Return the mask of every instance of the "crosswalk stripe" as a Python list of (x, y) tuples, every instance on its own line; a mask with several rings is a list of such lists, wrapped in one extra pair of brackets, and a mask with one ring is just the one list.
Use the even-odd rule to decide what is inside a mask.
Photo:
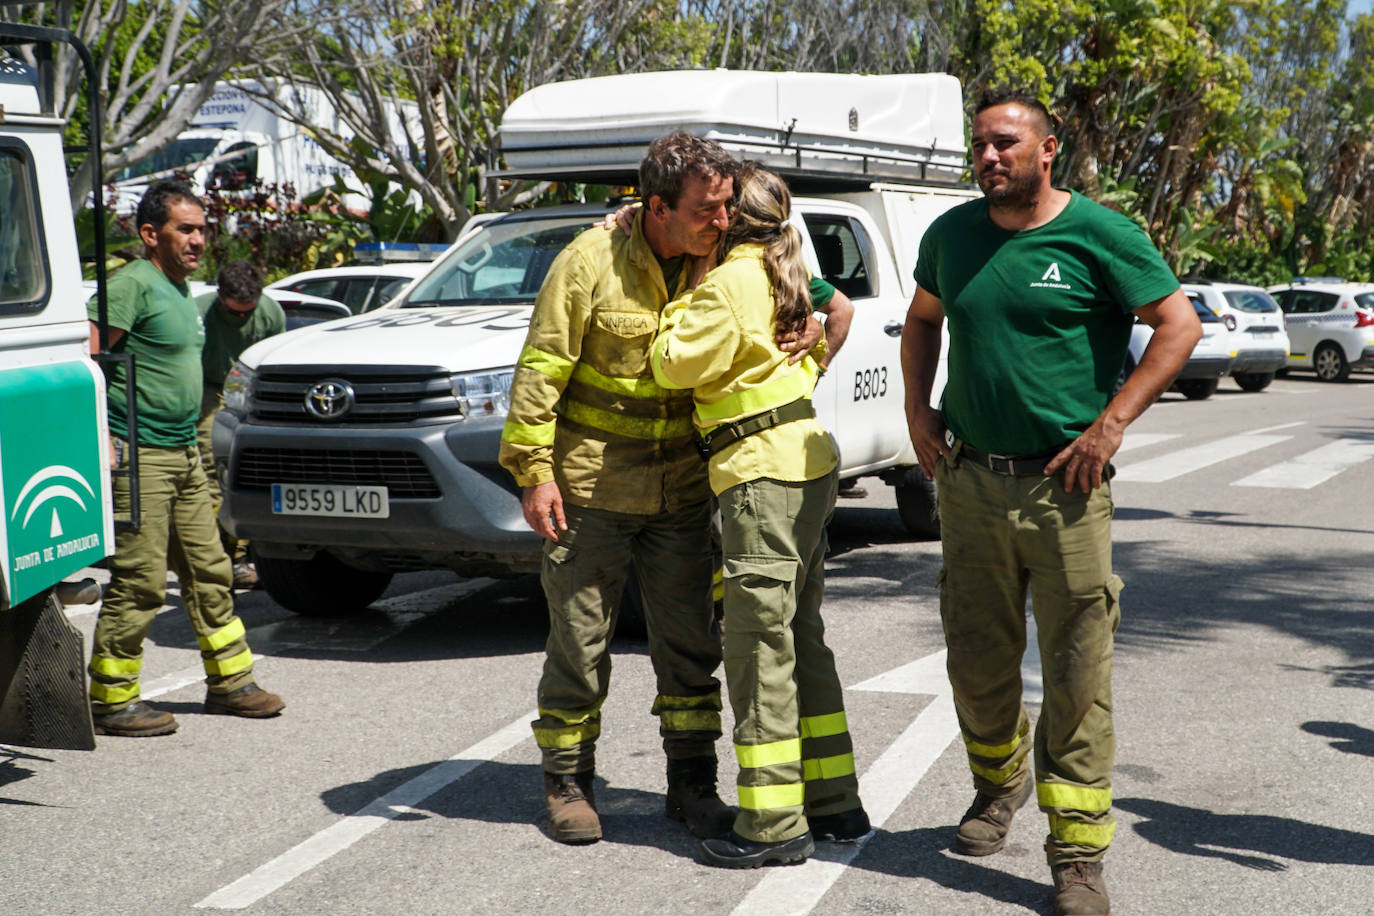
[(1126, 433), (1123, 437), (1123, 441), (1117, 453), (1145, 447), (1163, 442), (1181, 438), (1183, 434), (1173, 433)]
[(1311, 489), (1351, 467), (1374, 458), (1374, 442), (1354, 440), (1339, 440), (1284, 462), (1272, 466), (1242, 479), (1232, 482), (1232, 486), (1301, 489)]
[(1201, 445), (1181, 450), (1162, 456), (1122, 467), (1115, 477), (1115, 481), (1163, 482), (1235, 457), (1289, 440), (1292, 436), (1241, 434), (1220, 439)]

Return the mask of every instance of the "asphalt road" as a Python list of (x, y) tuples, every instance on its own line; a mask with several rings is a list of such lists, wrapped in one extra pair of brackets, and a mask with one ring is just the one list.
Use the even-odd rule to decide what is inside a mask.
[[(459, 580), (441, 573), (403, 575), (367, 616), (345, 620), (303, 619), (281, 609), (260, 591), (237, 596), (262, 683), (289, 701), (282, 718), (252, 721), (203, 716), (198, 654), (174, 590), (146, 645), (144, 694), (180, 718), (176, 735), (151, 739), (102, 738), (93, 754), (0, 748), (0, 913), (189, 913), (223, 908), (258, 913), (725, 913), (1010, 914), (1050, 912), (1044, 817), (1030, 806), (1017, 817), (1006, 850), (982, 860), (951, 853), (953, 826), (973, 795), (943, 679), (936, 589), (939, 543), (910, 541), (899, 526), (890, 489), (870, 478), (867, 498), (842, 500), (831, 528), (826, 623), (845, 687), (865, 802), (879, 828), (861, 846), (827, 846), (807, 865), (736, 873), (701, 866), (686, 830), (662, 817), (663, 765), (650, 705), (654, 691), (644, 642), (620, 638), (600, 749), (597, 791), (607, 839), (591, 847), (561, 847), (544, 833), (538, 756), (529, 731), (546, 623), (535, 581)], [(1295, 375), (1258, 394), (1240, 393), (1229, 380), (1205, 403), (1168, 395), (1134, 426), (1117, 463), (1116, 567), (1127, 584), (1114, 673), (1118, 750), (1114, 795), (1119, 826), (1106, 869), (1115, 914), (1365, 914), (1374, 910), (1374, 617), (1374, 486), (1374, 376), (1335, 386)], [(725, 795), (734, 796), (729, 737), (719, 742)], [(95, 608), (69, 609), (89, 639)], [(1037, 666), (1027, 659), (1032, 698)]]

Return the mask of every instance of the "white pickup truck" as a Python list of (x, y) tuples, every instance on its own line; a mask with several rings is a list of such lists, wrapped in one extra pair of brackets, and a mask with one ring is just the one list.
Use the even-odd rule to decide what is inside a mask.
[[(356, 611), (378, 597), (396, 571), (447, 567), (463, 575), (505, 575), (538, 570), (539, 543), (522, 518), (518, 487), (496, 461), (509, 387), (537, 291), (554, 256), (580, 231), (597, 231), (607, 205), (578, 205), (521, 211), (482, 220), (384, 309), (283, 334), (248, 349), (230, 375), (213, 440), (225, 495), (223, 514), (238, 535), (253, 540), (261, 579), (272, 598), (300, 614), (329, 615)], [(895, 487), (901, 519), (915, 536), (937, 536), (932, 489), (916, 469), (904, 419), (899, 346), (920, 235), (937, 215), (977, 193), (959, 182), (965, 160), (961, 91), (956, 79), (943, 75), (871, 76), (750, 72), (717, 70), (627, 75), (553, 84), (533, 90), (512, 103), (502, 122), (503, 154), (511, 175), (629, 185), (648, 141), (678, 126), (717, 140), (742, 158), (755, 158), (788, 175), (809, 266), (854, 300), (855, 315), (848, 340), (813, 395), (819, 417), (839, 446), (842, 478), (876, 476)]]

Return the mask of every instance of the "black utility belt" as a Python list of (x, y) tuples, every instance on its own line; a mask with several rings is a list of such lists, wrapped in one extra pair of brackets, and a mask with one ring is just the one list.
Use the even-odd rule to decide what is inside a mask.
[(703, 460), (708, 460), (711, 456), (732, 444), (757, 433), (792, 421), (815, 418), (815, 409), (809, 398), (800, 398), (794, 401), (749, 417), (719, 426), (710, 433), (697, 439), (695, 445)]
[(959, 461), (969, 460), (996, 473), (1014, 476), (1042, 475), (1046, 466), (1062, 451), (1062, 447), (1038, 455), (1017, 456), (986, 453), (961, 441), (958, 457)]

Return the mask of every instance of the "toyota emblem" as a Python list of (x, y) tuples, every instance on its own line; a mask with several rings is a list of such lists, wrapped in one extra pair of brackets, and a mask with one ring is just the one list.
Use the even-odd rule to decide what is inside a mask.
[(307, 412), (315, 418), (323, 420), (337, 420), (349, 413), (356, 401), (355, 392), (349, 383), (340, 379), (326, 379), (310, 387), (305, 395), (304, 404)]

